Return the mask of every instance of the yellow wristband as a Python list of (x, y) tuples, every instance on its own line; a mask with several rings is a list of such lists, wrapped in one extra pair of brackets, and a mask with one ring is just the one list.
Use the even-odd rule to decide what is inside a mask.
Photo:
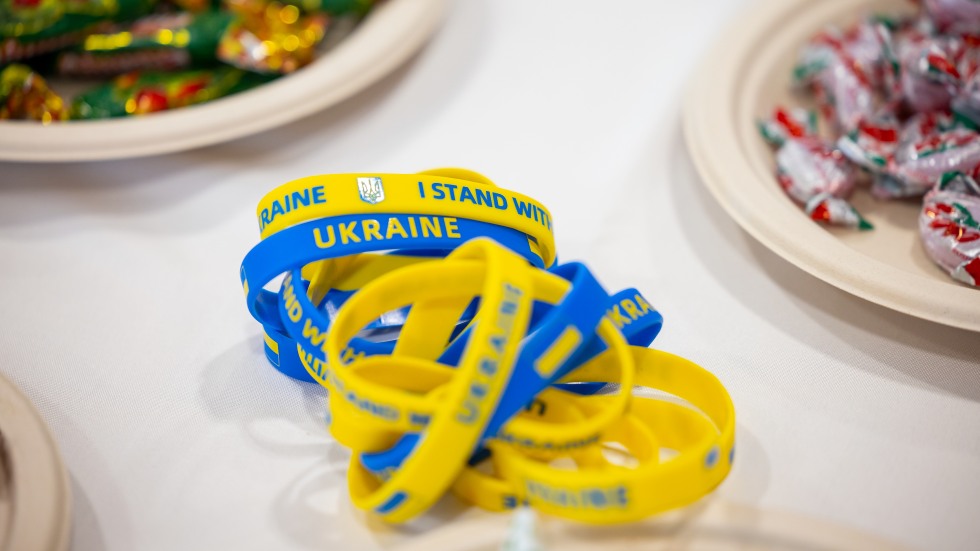
[[(463, 175), (467, 172), (446, 170), (427, 174), (344, 174), (311, 176), (292, 181), (278, 187), (263, 198), (256, 209), (262, 239), (289, 227), (313, 219), (344, 215), (387, 213), (410, 214), (422, 216), (451, 216), (489, 223), (517, 230), (527, 235), (537, 247), (546, 266), (553, 264), (556, 257), (551, 215), (545, 207), (530, 197), (498, 187), (487, 181), (462, 179), (445, 174)], [(357, 234), (358, 228), (351, 226), (346, 233), (339, 228), (333, 239), (358, 241), (371, 237)]]
[[(727, 391), (713, 375), (690, 361), (664, 352), (633, 347), (637, 368), (637, 384), (675, 395), (699, 409), (705, 417), (687, 416), (684, 412), (669, 414), (657, 400), (635, 399), (630, 414), (614, 425), (609, 434), (640, 459), (640, 464), (632, 468), (581, 469), (573, 472), (559, 470), (528, 457), (504, 443), (489, 442), (496, 469), (530, 505), (543, 512), (587, 523), (606, 524), (633, 521), (693, 502), (715, 488), (729, 473), (734, 453), (734, 409)], [(604, 354), (575, 373), (576, 380), (602, 381), (613, 357)], [(652, 459), (656, 456), (644, 440), (644, 429), (662, 438), (667, 446), (678, 449), (678, 455), (660, 464)], [(698, 418), (713, 425), (707, 432), (699, 428)]]
[[(473, 240), (451, 253), (442, 269), (452, 269), (452, 260), (483, 259), (485, 270), (482, 280), (481, 301), (477, 322), (468, 346), (444, 392), (444, 399), (432, 416), (424, 435), (410, 455), (388, 479), (383, 481), (362, 466), (358, 456), (353, 457), (347, 474), (352, 501), (361, 508), (372, 510), (391, 522), (405, 521), (428, 509), (450, 486), (476, 446), (512, 371), (519, 343), (530, 317), (531, 300), (529, 272), (523, 259), (487, 240)], [(340, 313), (327, 340), (327, 354), (332, 373), (342, 374), (347, 368), (341, 355), (347, 342), (377, 313), (404, 306), (400, 278), (389, 275), (376, 280), (354, 296)], [(439, 288), (422, 284), (421, 292), (429, 291), (431, 299)], [(454, 297), (460, 293), (448, 293)]]
[[(459, 499), (490, 511), (499, 512), (515, 508), (523, 502), (523, 495), (516, 490), (514, 485), (493, 474), (491, 461), (483, 461), (480, 465), (465, 468), (453, 484), (452, 491)], [(557, 393), (537, 398), (528, 410), (519, 414), (520, 418), (538, 419), (553, 424), (576, 424), (586, 420), (585, 408), (580, 407), (581, 400), (566, 393)], [(598, 466), (605, 464), (602, 446), (597, 444), (567, 450), (567, 454), (579, 465)]]
[[(364, 358), (340, 372), (328, 372), (327, 381), (335, 396), (331, 403), (334, 436), (344, 444), (365, 451), (375, 451), (386, 447), (392, 433), (420, 431), (424, 428), (439, 403), (429, 394), (450, 380), (453, 370), (434, 362), (418, 361), (417, 357), (433, 360), (444, 350), (448, 336), (445, 332), (473, 296), (467, 293), (453, 301), (443, 298), (417, 304), (405, 324), (393, 356), (377, 356)], [(537, 456), (553, 455), (595, 443), (602, 431), (627, 408), (630, 397), (629, 391), (621, 391), (609, 403), (609, 407), (579, 423), (558, 426), (538, 423), (528, 418), (514, 417), (504, 425), (497, 437), (527, 450)], [(417, 282), (424, 282), (436, 293), (461, 292), (452, 285), (460, 281), (477, 281), (484, 268), (478, 265), (464, 266), (458, 262), (450, 272), (452, 280), (439, 284), (447, 276), (442, 266), (453, 261), (447, 260), (440, 263), (414, 267), (392, 276), (402, 280), (395, 287), (406, 293), (414, 293)], [(629, 346), (608, 317), (598, 326), (598, 335), (620, 359), (609, 374), (624, 390), (632, 387), (634, 370)], [(569, 282), (548, 272), (526, 267), (533, 282), (532, 298), (547, 303), (558, 303), (569, 289)], [(405, 356), (408, 343), (415, 349), (407, 351), (417, 358)], [(545, 394), (563, 392), (558, 390), (546, 390)], [(426, 334), (413, 335), (414, 330), (420, 330)], [(348, 423), (357, 425), (357, 429), (346, 427)], [(360, 414), (348, 417), (348, 412)]]
[[(599, 323), (597, 333), (606, 343), (609, 349), (603, 355), (616, 359), (608, 362), (607, 378), (618, 374), (619, 391), (604, 401), (605, 407), (594, 411), (581, 422), (573, 423), (553, 424), (526, 416), (515, 417), (504, 425), (496, 440), (509, 443), (535, 457), (547, 458), (595, 443), (604, 429), (619, 417), (629, 406), (632, 396), (631, 391), (635, 376), (635, 364), (628, 344), (608, 317)], [(552, 394), (571, 394), (557, 389), (547, 389), (540, 395), (546, 397)], [(562, 380), (567, 382), (569, 377), (574, 377), (578, 369)]]

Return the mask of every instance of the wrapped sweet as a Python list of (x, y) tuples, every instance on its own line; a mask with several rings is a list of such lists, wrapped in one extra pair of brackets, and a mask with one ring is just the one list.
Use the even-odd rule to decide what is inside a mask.
[(792, 110), (776, 109), (772, 117), (759, 123), (760, 130), (764, 137), (779, 149), (776, 153), (777, 175), (778, 182), (790, 198), (802, 206), (810, 217), (824, 223), (866, 229), (871, 227), (847, 201), (856, 186), (856, 170), (832, 143), (817, 136), (812, 116), (804, 110)]
[(68, 120), (68, 111), (61, 97), (49, 89), (45, 80), (39, 75), (26, 66), (18, 64), (13, 64), (0, 71), (0, 120), (7, 119), (25, 119), (36, 120), (46, 124), (55, 121)]
[(952, 110), (958, 121), (974, 129), (980, 129), (980, 74), (975, 73), (970, 79), (966, 81), (956, 96), (951, 103)]
[(216, 10), (220, 8), (221, 4), (220, 0), (169, 0), (181, 9), (193, 13), (198, 13), (211, 10)]
[(919, 219), (919, 230), (925, 250), (931, 259), (957, 280), (973, 286), (980, 286), (980, 186), (977, 182), (977, 169), (968, 174), (959, 172), (947, 174), (926, 196)]
[(250, 74), (236, 68), (221, 67), (214, 70), (201, 70), (172, 73), (132, 73), (120, 76), (109, 83), (98, 87), (75, 98), (71, 108), (72, 119), (94, 119), (140, 115), (202, 103), (247, 89), (268, 81), (268, 77)]
[(278, 74), (290, 73), (312, 61), (316, 46), (323, 38), (330, 18), (324, 13), (318, 12), (304, 14), (296, 6), (275, 1), (267, 2), (263, 0), (226, 0), (226, 6), (239, 16), (221, 37), (217, 52), (217, 58), (230, 65), (254, 72)]
[(835, 196), (830, 193), (825, 192), (813, 196), (804, 206), (804, 211), (812, 220), (829, 225), (866, 230), (874, 229), (872, 225), (864, 219), (852, 205), (846, 200)]
[(909, 197), (921, 195), (930, 189), (935, 182), (948, 172), (971, 170), (980, 164), (980, 134), (968, 128), (955, 127), (950, 129), (936, 132), (914, 140), (903, 141), (895, 151), (894, 166), (891, 175), (902, 184), (900, 191), (891, 197)]
[(924, 0), (923, 4), (927, 13), (939, 31), (945, 33), (967, 33), (976, 32), (980, 27), (980, 2), (973, 0)]
[(966, 147), (972, 134), (958, 124), (950, 114), (943, 112), (917, 113), (900, 126), (895, 115), (887, 111), (878, 114), (871, 120), (862, 122), (861, 128), (840, 138), (837, 144), (851, 161), (872, 173), (871, 194), (878, 199), (894, 199), (920, 196), (930, 189), (937, 178), (946, 172), (941, 166), (944, 161), (959, 165), (971, 162), (969, 156), (957, 156), (969, 152), (958, 149), (956, 143)]
[(322, 12), (334, 16), (347, 15), (364, 16), (378, 0), (283, 0), (284, 4), (296, 6), (307, 13)]
[(816, 137), (805, 137), (786, 141), (778, 150), (776, 154), (778, 180), (789, 196), (799, 203), (804, 204), (816, 195), (825, 192), (845, 200), (853, 191), (855, 184), (855, 172), (852, 166), (846, 161), (841, 152), (828, 142)]
[(837, 146), (848, 159), (863, 168), (875, 173), (886, 171), (891, 163), (899, 143), (901, 124), (896, 116), (888, 111), (882, 111), (860, 121), (854, 129), (841, 136), (837, 142)]
[(157, 0), (0, 0), (0, 65), (30, 58), (80, 43), (90, 34), (108, 31), (115, 22), (127, 21), (148, 13), (154, 6)]
[[(861, 40), (849, 42), (843, 34), (834, 27), (819, 34), (803, 48), (799, 61), (794, 71), (794, 79), (797, 85), (810, 90), (817, 101), (822, 114), (837, 130), (846, 131), (855, 127), (859, 121), (871, 115), (876, 110), (874, 76), (882, 74), (878, 66), (880, 54), (869, 53), (866, 34), (860, 34)], [(880, 51), (881, 46), (879, 42), (872, 50)], [(854, 48), (855, 43), (862, 47)]]
[(926, 112), (947, 109), (952, 98), (956, 96), (962, 84), (962, 78), (957, 67), (958, 50), (962, 45), (957, 39), (942, 37), (926, 37), (907, 46), (901, 59), (902, 67), (902, 91), (907, 104), (914, 112)]
[(227, 12), (214, 11), (197, 14), (183, 13), (150, 16), (136, 21), (124, 31), (105, 34), (91, 34), (79, 47), (59, 54), (57, 58), (57, 70), (60, 74), (72, 76), (111, 76), (139, 70), (176, 70), (215, 63), (217, 47), (222, 35), (234, 19), (234, 15)]
[(788, 109), (776, 108), (770, 118), (758, 121), (758, 128), (764, 139), (772, 145), (781, 146), (790, 139), (796, 139), (817, 135), (817, 119), (814, 113), (805, 109), (799, 108)]

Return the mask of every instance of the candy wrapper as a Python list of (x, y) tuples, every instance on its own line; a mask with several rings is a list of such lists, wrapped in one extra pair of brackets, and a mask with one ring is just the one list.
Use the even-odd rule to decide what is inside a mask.
[(957, 66), (957, 58), (962, 55), (962, 43), (958, 39), (943, 37), (917, 37), (906, 43), (901, 56), (902, 70), (902, 93), (907, 104), (914, 112), (927, 112), (948, 109), (950, 102), (957, 94), (962, 85), (962, 77)]
[(268, 2), (261, 0), (226, 0), (226, 6), (240, 16), (222, 36), (216, 54), (221, 61), (246, 70), (270, 74), (283, 74), (292, 72), (312, 61), (316, 46), (323, 38), (329, 19), (324, 13), (303, 14), (300, 9), (293, 5), (283, 4), (276, 1)]
[(350, 15), (357, 16), (362, 16), (366, 14), (376, 2), (378, 0), (284, 0), (282, 4), (294, 6), (306, 13), (311, 13), (322, 12), (332, 16)]
[(882, 51), (886, 31), (872, 26), (866, 26), (846, 35), (834, 27), (819, 34), (803, 48), (793, 76), (796, 84), (812, 91), (824, 116), (838, 131), (845, 132), (854, 128), (859, 121), (870, 116), (876, 108), (875, 96), (877, 87), (883, 86), (885, 69)]
[(903, 140), (895, 152), (893, 166), (889, 176), (900, 185), (895, 189), (885, 191), (884, 185), (876, 187), (871, 191), (880, 197), (910, 197), (925, 194), (946, 172), (969, 171), (980, 164), (980, 134), (968, 128), (956, 127), (940, 131), (915, 139)]
[(837, 145), (848, 159), (873, 174), (872, 194), (877, 198), (884, 199), (914, 197), (924, 195), (945, 172), (970, 169), (980, 162), (980, 136), (973, 130), (961, 127), (949, 114), (939, 112), (921, 113), (912, 117), (902, 127), (894, 114), (886, 111), (859, 123), (857, 128), (838, 139)]
[(170, 71), (215, 63), (218, 44), (223, 34), (235, 18), (233, 14), (215, 11), (198, 14), (184, 13), (150, 16), (136, 21), (125, 31), (109, 34), (95, 34), (88, 36), (79, 48), (59, 54), (57, 58), (57, 70), (60, 74), (72, 76), (110, 76), (140, 70), (163, 70)]
[(863, 218), (849, 202), (825, 192), (815, 195), (804, 206), (804, 210), (812, 220), (829, 225), (866, 230), (874, 229), (872, 225)]
[(974, 286), (980, 286), (980, 187), (977, 183), (977, 170), (969, 174), (955, 173), (947, 174), (926, 196), (919, 219), (920, 233), (926, 252), (934, 262), (945, 270), (955, 279)]
[(758, 128), (764, 139), (772, 145), (781, 146), (790, 139), (798, 139), (817, 135), (817, 119), (815, 113), (802, 108), (790, 109), (782, 109), (776, 108), (771, 119), (766, 119), (758, 121)]
[[(329, 15), (350, 15), (361, 16), (367, 13), (373, 5), (375, 0), (284, 0), (281, 4), (294, 6), (305, 13), (323, 12)], [(222, 0), (171, 0), (171, 2), (186, 11), (196, 13), (221, 8)]]
[(980, 27), (980, 3), (975, 0), (924, 0), (923, 3), (926, 11), (938, 30), (945, 33), (975, 33)]
[(967, 126), (975, 130), (980, 129), (980, 74), (975, 74), (966, 82), (957, 95), (951, 102), (951, 107), (958, 121)]
[(959, 125), (951, 114), (945, 111), (935, 111), (918, 113), (908, 118), (902, 127), (899, 139), (901, 143), (908, 143), (920, 141), (938, 133), (942, 133), (954, 129)]
[(72, 119), (92, 119), (140, 115), (197, 104), (238, 92), (268, 81), (268, 77), (250, 74), (235, 68), (223, 67), (213, 70), (202, 70), (173, 73), (133, 73), (120, 76), (111, 82), (76, 97), (72, 105)]
[(777, 178), (782, 188), (794, 201), (803, 206), (809, 216), (814, 219), (828, 224), (867, 229), (871, 227), (846, 200), (852, 193), (856, 184), (856, 170), (832, 143), (817, 137), (812, 115), (805, 110), (798, 109), (792, 111), (776, 109), (772, 118), (759, 123), (760, 132), (772, 144), (779, 147), (776, 154)]
[(45, 124), (55, 121), (68, 120), (68, 111), (61, 97), (51, 91), (42, 77), (24, 65), (14, 64), (4, 69), (0, 74), (0, 120), (7, 119), (28, 119), (40, 121)]
[(0, 65), (33, 57), (80, 43), (90, 34), (109, 30), (114, 22), (127, 21), (148, 13), (155, 6), (156, 0), (0, 0)]
[(220, 8), (221, 4), (220, 0), (169, 0), (175, 5), (185, 11), (193, 13), (198, 13), (211, 10), (216, 10)]
[(874, 173), (886, 171), (891, 163), (899, 143), (901, 125), (897, 117), (892, 113), (885, 111), (861, 120), (854, 129), (840, 137), (837, 142), (837, 147), (847, 158), (856, 164)]
[(816, 137), (807, 137), (787, 141), (776, 153), (778, 179), (787, 194), (799, 203), (804, 204), (817, 195), (825, 192), (843, 199), (849, 197), (855, 187), (855, 172), (852, 166), (846, 161), (841, 153), (829, 143)]

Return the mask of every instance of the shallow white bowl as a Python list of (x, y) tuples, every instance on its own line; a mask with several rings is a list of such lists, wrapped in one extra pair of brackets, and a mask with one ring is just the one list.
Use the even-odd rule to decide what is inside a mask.
[(866, 232), (824, 228), (811, 221), (784, 193), (775, 180), (773, 151), (758, 135), (756, 120), (770, 113), (775, 105), (796, 105), (802, 102), (790, 92), (791, 68), (801, 45), (829, 22), (846, 25), (868, 11), (897, 12), (910, 9), (909, 3), (899, 0), (763, 0), (753, 5), (720, 37), (697, 72), (685, 105), (684, 122), (686, 140), (693, 160), (709, 190), (733, 219), (756, 239), (782, 257), (811, 274), (854, 295), (910, 315), (969, 330), (980, 331), (980, 290), (955, 282), (926, 256), (918, 239), (917, 220), (920, 204), (914, 201), (875, 201), (864, 189), (856, 192), (853, 203), (876, 228)]
[(379, 5), (343, 40), (310, 65), (290, 75), (254, 89), (209, 103), (141, 117), (92, 121), (81, 121), (43, 126), (33, 121), (0, 121), (0, 160), (33, 161), (69, 161), (115, 159), (173, 152), (209, 145), (260, 132), (298, 119), (337, 103), (353, 95), (396, 68), (420, 48), (437, 27), (445, 11), (447, 0), (387, 0)]

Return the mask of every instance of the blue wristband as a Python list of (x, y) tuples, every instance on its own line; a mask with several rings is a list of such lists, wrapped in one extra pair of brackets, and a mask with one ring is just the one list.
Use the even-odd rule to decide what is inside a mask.
[[(266, 333), (266, 355), (277, 369), (299, 380), (313, 381), (295, 355), (296, 345), (290, 342), (289, 335), (303, 334), (301, 326), (293, 332), (288, 331), (279, 310), (280, 297), (262, 288), (282, 273), (292, 270), (297, 274), (304, 265), (321, 260), (363, 253), (396, 250), (401, 254), (415, 253), (420, 256), (434, 256), (440, 251), (446, 254), (457, 246), (475, 237), (490, 237), (525, 257), (533, 264), (541, 267), (542, 259), (531, 250), (527, 236), (516, 230), (483, 222), (450, 217), (385, 214), (379, 214), (330, 217), (298, 224), (270, 236), (259, 243), (246, 255), (239, 272), (250, 313), (262, 324)], [(424, 225), (415, 221), (423, 218), (434, 224)], [(303, 307), (316, 310), (307, 298)], [(368, 228), (359, 235), (353, 229)], [(327, 330), (328, 322), (319, 329)]]
[[(622, 333), (631, 346), (649, 347), (661, 330), (663, 323), (663, 317), (635, 288), (629, 288), (612, 295), (607, 315)], [(570, 383), (554, 385), (562, 390), (582, 395), (591, 395), (608, 386), (604, 383)], [(575, 365), (581, 365), (605, 351), (606, 345), (601, 339), (595, 338), (585, 350), (579, 352), (580, 355), (574, 358)]]
[[(317, 261), (364, 253), (395, 250), (404, 251), (419, 250), (430, 256), (434, 250), (450, 251), (469, 240), (478, 237), (489, 237), (528, 259), (532, 264), (542, 267), (542, 259), (531, 251), (526, 235), (512, 229), (483, 222), (447, 217), (421, 217), (413, 215), (385, 214), (330, 217), (306, 222), (286, 229), (268, 237), (251, 249), (242, 262), (240, 276), (249, 310), (255, 319), (264, 325), (280, 329), (284, 327), (277, 314), (276, 294), (262, 288), (279, 275)], [(418, 226), (415, 220), (421, 218), (434, 220), (439, 231), (423, 234), (415, 229), (410, 237), (404, 228)], [(366, 235), (381, 235), (381, 239), (361, 237), (349, 229), (367, 224), (374, 224)]]
[[(529, 405), (536, 395), (580, 364), (575, 362), (575, 358), (584, 356), (587, 351), (594, 348), (595, 334), (597, 325), (606, 315), (610, 297), (587, 268), (579, 263), (568, 263), (552, 269), (551, 272), (571, 282), (572, 286), (559, 303), (551, 308), (529, 332), (529, 336), (522, 346), (512, 376), (485, 429), (482, 440), (496, 435), (505, 422)], [(416, 434), (406, 434), (392, 448), (379, 452), (361, 454), (361, 463), (369, 470), (380, 473), (399, 466), (411, 452), (420, 436)], [(550, 365), (539, 365), (540, 360), (557, 345), (563, 357), (552, 359)], [(441, 363), (445, 363), (445, 358), (440, 358)]]
[[(631, 346), (648, 347), (655, 339), (663, 326), (663, 317), (636, 289), (630, 288), (621, 291), (612, 296), (601, 299), (606, 306), (605, 314), (623, 334)], [(387, 469), (398, 466), (410, 453), (419, 437), (413, 434), (402, 438), (395, 446), (385, 451), (362, 455), (362, 464), (372, 472), (383, 473)], [(586, 346), (579, 346), (560, 370), (562, 376), (605, 351), (607, 347), (603, 341), (593, 335)], [(527, 404), (507, 415), (500, 412), (512, 409), (504, 404), (511, 389), (518, 385), (510, 385), (488, 426), (486, 435), (496, 434), (502, 424), (514, 414), (524, 408)], [(605, 387), (607, 383), (573, 383), (553, 385), (557, 388), (582, 395), (592, 395)], [(455, 366), (465, 346), (466, 340), (465, 335), (453, 342), (438, 361), (443, 364)], [(531, 333), (535, 334), (536, 328), (542, 323), (548, 323), (547, 315), (557, 307), (536, 301), (531, 323)], [(555, 273), (565, 276), (570, 275), (565, 270), (577, 270), (579, 265), (571, 263), (551, 269)], [(515, 373), (523, 373), (526, 368), (519, 363)], [(577, 290), (578, 281), (573, 278), (565, 277), (573, 281)], [(522, 351), (519, 362), (525, 359)], [(497, 418), (506, 415), (502, 422)], [(592, 285), (585, 280), (582, 285)], [(540, 389), (530, 394), (532, 398)], [(595, 281), (589, 273), (589, 280)], [(596, 294), (593, 300), (600, 300)], [(561, 376), (551, 378), (552, 382)]]

